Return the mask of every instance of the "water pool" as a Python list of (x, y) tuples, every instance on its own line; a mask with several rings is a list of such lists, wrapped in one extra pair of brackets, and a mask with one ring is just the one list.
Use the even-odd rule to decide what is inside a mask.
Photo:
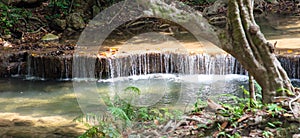
[(107, 95), (111, 97), (117, 95), (123, 99), (133, 96), (131, 94), (123, 91), (129, 86), (140, 88), (141, 94), (132, 101), (135, 106), (164, 106), (172, 108), (173, 107), (185, 107), (194, 104), (197, 98), (205, 99), (210, 98), (217, 101), (224, 100), (226, 101), (226, 97), (218, 97), (218, 95), (225, 94), (231, 94), (239, 96), (241, 92), (240, 86), (247, 86), (247, 76), (239, 75), (184, 75), (162, 74), (152, 74), (150, 75), (146, 75), (126, 77), (102, 80), (72, 80), (74, 81), (27, 80), (14, 78), (6, 79), (0, 79), (0, 112), (5, 113), (3, 112), (17, 113), (21, 115), (29, 115), (34, 117), (53, 116), (60, 116), (65, 118), (72, 119), (83, 113), (84, 113), (102, 110), (104, 106), (101, 101), (102, 95)]

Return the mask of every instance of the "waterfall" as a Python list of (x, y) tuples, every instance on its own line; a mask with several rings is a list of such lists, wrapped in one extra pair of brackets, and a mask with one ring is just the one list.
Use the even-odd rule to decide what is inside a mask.
[[(233, 74), (245, 74), (246, 72), (242, 68), (235, 58), (234, 58), (228, 54), (209, 55), (207, 54), (197, 54), (193, 55), (173, 53), (146, 53), (142, 54), (136, 54), (125, 56), (113, 57), (109, 57), (105, 59), (109, 65), (106, 68), (110, 78), (129, 76), (156, 73), (166, 73), (189, 74), (189, 75), (196, 74), (214, 74), (218, 75)], [(104, 76), (102, 73), (100, 76)]]
[(32, 76), (31, 63), (31, 56), (27, 56), (27, 76), (25, 77), (29, 77)]
[[(84, 78), (104, 79), (137, 75), (143, 75), (155, 73), (178, 74), (184, 74), (188, 75), (199, 74), (214, 74), (218, 75), (233, 74), (242, 74), (246, 75), (247, 73), (235, 58), (228, 54), (219, 54), (211, 55), (203, 53), (204, 54), (197, 54), (189, 55), (191, 54), (168, 53), (158, 53), (153, 52), (153, 53), (132, 54), (108, 57), (86, 56), (74, 56), (68, 55), (60, 57), (46, 56), (38, 56), (30, 54), (29, 53), (25, 62), (27, 66), (17, 66), (22, 67), (20, 76), (24, 75), (28, 78), (53, 79), (61, 79)], [(289, 78), (300, 78), (300, 55), (282, 55), (277, 57), (283, 67), (287, 71)], [(15, 71), (20, 73), (19, 68)], [(72, 63), (75, 58), (76, 63)]]
[(292, 78), (298, 78), (299, 80), (300, 76), (300, 55), (288, 55), (284, 56), (278, 56), (278, 60), (279, 60), (282, 66), (286, 71), (289, 77)]

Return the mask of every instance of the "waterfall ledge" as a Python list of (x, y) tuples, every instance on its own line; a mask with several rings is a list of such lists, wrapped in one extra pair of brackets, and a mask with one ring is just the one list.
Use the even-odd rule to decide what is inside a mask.
[[(57, 56), (41, 55), (32, 54), (26, 50), (21, 52), (14, 52), (10, 54), (2, 55), (0, 58), (1, 65), (0, 66), (0, 77), (9, 77), (13, 76), (26, 77), (31, 77), (43, 79), (67, 79), (78, 78), (93, 77), (100, 79), (115, 77), (121, 77), (135, 75), (142, 75), (154, 73), (164, 73), (187, 74), (216, 74), (220, 75), (231, 74), (246, 74), (246, 71), (241, 66), (237, 60), (230, 55), (226, 54), (216, 54), (212, 55), (206, 54), (190, 54), (168, 53), (153, 53), (135, 54), (126, 56), (116, 57), (79, 56), (73, 59), (72, 54), (62, 55)], [(282, 54), (277, 56), (282, 65), (287, 72), (290, 78), (300, 79), (300, 55)], [(80, 68), (73, 72), (73, 61), (74, 59), (79, 62)]]

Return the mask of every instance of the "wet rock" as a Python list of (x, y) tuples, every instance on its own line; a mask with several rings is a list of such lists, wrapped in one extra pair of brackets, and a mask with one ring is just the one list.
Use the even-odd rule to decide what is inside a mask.
[(13, 124), (10, 120), (4, 119), (0, 119), (0, 127), (9, 127), (13, 126)]
[(72, 129), (68, 127), (64, 127), (66, 128), (60, 128), (55, 130), (54, 133), (54, 134), (68, 137), (78, 137), (76, 136), (80, 135), (80, 133), (75, 131), (75, 130)]
[(67, 24), (66, 20), (60, 19), (55, 19), (54, 22), (54, 29), (57, 30), (65, 30), (67, 25)]
[(54, 41), (59, 39), (60, 38), (56, 35), (49, 33), (47, 34), (44, 36), (43, 36), (41, 40), (44, 41)]
[(36, 137), (39, 135), (35, 133), (37, 132), (33, 131), (31, 133), (31, 130), (21, 129), (16, 129), (12, 130), (6, 131), (8, 132), (1, 137), (8, 138), (29, 138)]
[(67, 19), (67, 23), (68, 27), (70, 27), (76, 30), (79, 30), (84, 28), (85, 27), (85, 23), (82, 17), (81, 17), (80, 13), (73, 13), (69, 15), (66, 19)]
[(28, 120), (26, 120), (14, 119), (13, 122), (15, 126), (33, 126), (34, 124), (32, 121)]
[(7, 53), (3, 54), (0, 50), (0, 77), (8, 77), (12, 75), (21, 74), (26, 72), (26, 65), (27, 55), (28, 55), (26, 51), (22, 51), (14, 53)]

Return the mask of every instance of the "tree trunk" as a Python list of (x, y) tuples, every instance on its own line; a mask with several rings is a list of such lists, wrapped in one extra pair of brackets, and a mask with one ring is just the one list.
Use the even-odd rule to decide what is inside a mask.
[(256, 23), (254, 19), (253, 12), (253, 8), (254, 0), (229, 0), (228, 7), (227, 30), (226, 34), (221, 34), (219, 39), (227, 39), (222, 41), (222, 49), (226, 51), (235, 57), (243, 66), (254, 78), (262, 88), (263, 92), (262, 95), (264, 103), (269, 103), (274, 102), (274, 98), (277, 96), (281, 96), (286, 95), (285, 90), (294, 91), (294, 89), (285, 71), (282, 67), (280, 63), (277, 59), (274, 52), (274, 47), (272, 43), (267, 42), (264, 36), (261, 32), (259, 27)]
[(250, 99), (254, 101), (256, 101), (256, 96), (255, 89), (254, 80), (253, 75), (252, 77), (249, 73), (249, 87)]

